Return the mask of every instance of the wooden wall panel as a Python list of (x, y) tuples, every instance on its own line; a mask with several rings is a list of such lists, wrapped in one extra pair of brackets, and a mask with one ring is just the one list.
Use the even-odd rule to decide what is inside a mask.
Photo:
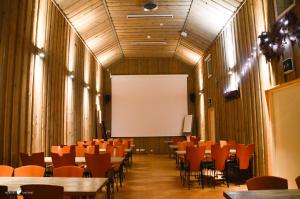
[[(79, 38), (75, 35), (74, 44), (74, 56), (70, 57), (71, 36), (74, 32), (52, 1), (37, 1), (26, 0), (22, 1), (12, 0), (5, 0), (1, 2), (0, 13), (0, 116), (0, 164), (10, 164), (16, 167), (19, 163), (19, 152), (30, 152), (45, 151), (48, 155), (51, 145), (73, 143), (77, 140), (83, 139), (83, 135), (90, 139), (94, 137), (96, 128), (95, 117), (96, 74), (102, 73), (102, 68)], [(74, 71), (75, 77), (72, 81), (73, 86), (72, 105), (67, 104), (67, 92), (68, 68), (70, 63), (74, 63)], [(39, 45), (40, 39), (39, 34), (45, 35), (44, 50), (46, 55), (44, 59), (37, 58), (35, 45)], [(68, 131), (66, 114), (67, 106), (70, 106), (74, 123), (70, 122), (72, 131)], [(83, 104), (84, 90), (87, 90), (86, 105)], [(85, 89), (83, 82), (90, 84), (90, 90)], [(44, 23), (38, 23), (41, 16), (45, 19)], [(72, 134), (72, 141), (68, 140), (67, 134)], [(83, 78), (88, 72), (88, 79)], [(46, 9), (42, 10), (44, 2)], [(97, 67), (100, 73), (95, 73)], [(84, 118), (82, 112), (86, 113)]]
[[(167, 74), (188, 74), (188, 94), (194, 93), (194, 71), (193, 67), (173, 58), (128, 58), (123, 61), (115, 64), (110, 67), (105, 71), (104, 76), (104, 95), (111, 95), (111, 85), (110, 74), (115, 75), (128, 75)], [(157, 153), (166, 153), (167, 149), (164, 145), (163, 141), (167, 138), (157, 138), (136, 138), (135, 141), (138, 147), (146, 149), (148, 152), (151, 148)], [(111, 102), (107, 103), (104, 102), (104, 119), (107, 131), (111, 129)], [(189, 114), (195, 114), (195, 104), (189, 100), (188, 109)], [(196, 129), (195, 125), (193, 129)]]
[[(225, 101), (224, 93), (230, 82), (230, 76), (228, 73), (228, 66), (226, 54), (235, 52), (228, 52), (228, 44), (226, 36), (226, 28), (222, 31), (218, 37), (206, 52), (204, 58), (211, 53), (213, 69), (213, 76), (208, 79), (206, 66), (204, 59), (202, 68), (204, 71), (205, 110), (206, 113), (209, 107), (207, 101), (208, 97), (212, 99), (212, 105), (215, 109), (216, 127), (216, 140), (225, 139), (230, 139), (235, 140), (240, 143), (255, 143), (255, 171), (257, 175), (268, 174), (268, 159), (267, 140), (269, 132), (268, 114), (267, 112), (264, 91), (273, 85), (299, 78), (299, 65), (300, 53), (299, 48), (296, 44), (292, 49), (292, 56), (294, 60), (296, 68), (294, 72), (284, 76), (281, 65), (282, 60), (273, 59), (271, 63), (266, 63), (263, 55), (257, 50), (252, 56), (253, 48), (258, 48), (259, 41), (257, 37), (261, 32), (270, 30), (274, 21), (273, 1), (263, 0), (248, 0), (228, 24), (226, 27), (230, 26), (233, 30), (236, 55), (234, 71), (239, 76), (238, 84), (241, 94), (240, 98), (230, 101)], [(300, 4), (298, 1), (296, 7), (292, 10), (299, 16), (299, 11)], [(247, 62), (250, 57), (251, 64), (247, 68)], [(200, 66), (197, 66), (194, 70), (198, 71)], [(208, 119), (206, 114), (206, 127)], [(208, 140), (211, 136), (207, 134)], [(198, 111), (198, 105), (197, 103), (196, 110)]]

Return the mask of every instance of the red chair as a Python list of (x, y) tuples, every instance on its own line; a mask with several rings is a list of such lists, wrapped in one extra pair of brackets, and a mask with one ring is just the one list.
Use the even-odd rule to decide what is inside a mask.
[(51, 153), (52, 161), (54, 169), (55, 168), (65, 166), (75, 166), (75, 156), (69, 153), (70, 154), (63, 154), (61, 157), (59, 154), (55, 153)]
[(53, 176), (56, 177), (83, 177), (83, 175), (84, 169), (76, 166), (64, 166), (62, 167), (54, 168), (53, 171)]
[(46, 166), (44, 160), (44, 152), (39, 152), (41, 153), (33, 153), (30, 155), (26, 153), (20, 153), (20, 155), (21, 161), (23, 166), (30, 165), (35, 165), (39, 166), (44, 167)]
[[(216, 145), (212, 145), (212, 149), (211, 150), (212, 154), (212, 158), (214, 162), (214, 179), (218, 179), (219, 179), (218, 176), (217, 172), (220, 172), (222, 178), (221, 179), (226, 181), (227, 186), (229, 187), (228, 174), (227, 169), (227, 165), (226, 163), (229, 157), (229, 147), (230, 146), (226, 145), (222, 147), (220, 145), (214, 144)], [(215, 180), (214, 180), (214, 184), (215, 184)]]
[(299, 176), (295, 179), (298, 189), (300, 189), (300, 176)]
[[(39, 185), (33, 184), (35, 185), (23, 185), (22, 184), (21, 189), (24, 194), (23, 196), (24, 198), (25, 199), (63, 199), (64, 193), (64, 188), (60, 186), (48, 185)], [(32, 193), (33, 194), (28, 194), (28, 193)]]
[(265, 190), (282, 189), (288, 189), (288, 182), (286, 179), (278, 177), (272, 176), (258, 176), (260, 177), (255, 177), (250, 179), (246, 181), (246, 183), (248, 190)]
[(13, 174), (14, 168), (6, 165), (0, 165), (0, 177), (11, 177)]
[(103, 154), (85, 154), (85, 158), (87, 166), (87, 167), (91, 173), (92, 177), (108, 177), (111, 171), (111, 156), (109, 153), (105, 153)]
[(67, 154), (71, 153), (71, 146), (51, 146), (51, 153), (55, 153), (60, 155)]
[(250, 163), (252, 156), (254, 152), (254, 144), (246, 145), (242, 144), (238, 144), (236, 148), (236, 155), (238, 166), (239, 174), (239, 178), (240, 176), (242, 181), (244, 179), (244, 175), (242, 175), (246, 172), (247, 175), (246, 178), (252, 177), (252, 173)]
[[(190, 189), (190, 179), (193, 173), (194, 174), (198, 177), (200, 176), (200, 165), (202, 161), (203, 159), (204, 161), (205, 150), (205, 146), (200, 146), (202, 147), (187, 147), (186, 150), (185, 169), (185, 173), (183, 183), (184, 185), (187, 180), (188, 186)], [(199, 182), (200, 184), (200, 180), (199, 178)]]
[(75, 147), (75, 151), (76, 157), (84, 157), (85, 155), (85, 149), (83, 145), (79, 145)]
[(113, 146), (109, 144), (109, 145), (106, 146), (106, 152), (112, 155), (114, 150), (114, 147)]
[(16, 168), (15, 168), (14, 172), (14, 176), (17, 177), (44, 177), (45, 173), (45, 168), (40, 166), (32, 165), (26, 165), (28, 166), (24, 166)]
[(0, 185), (0, 198), (3, 199), (8, 199), (9, 198), (8, 195), (6, 195), (7, 190), (8, 192), (8, 187), (6, 186)]

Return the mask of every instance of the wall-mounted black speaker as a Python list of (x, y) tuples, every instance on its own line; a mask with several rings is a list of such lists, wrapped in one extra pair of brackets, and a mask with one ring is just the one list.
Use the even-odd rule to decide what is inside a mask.
[(190, 102), (193, 103), (195, 103), (196, 97), (194, 93), (190, 93), (189, 98), (190, 98)]
[(111, 95), (105, 95), (104, 97), (104, 101), (106, 104), (110, 103), (111, 97)]

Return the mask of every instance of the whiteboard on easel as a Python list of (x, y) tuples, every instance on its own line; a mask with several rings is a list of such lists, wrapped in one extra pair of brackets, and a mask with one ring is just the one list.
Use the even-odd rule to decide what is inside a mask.
[(191, 132), (192, 132), (192, 127), (193, 115), (186, 115), (184, 118), (183, 131), (184, 133)]

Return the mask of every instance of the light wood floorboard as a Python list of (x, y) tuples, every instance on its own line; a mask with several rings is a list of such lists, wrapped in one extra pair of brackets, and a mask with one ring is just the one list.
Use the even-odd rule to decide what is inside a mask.
[(175, 160), (168, 157), (168, 155), (152, 155), (154, 154), (146, 155), (136, 155), (135, 153), (134, 158), (133, 166), (128, 170), (124, 184), (124, 185), (116, 194), (116, 199), (177, 199), (181, 198), (188, 199), (212, 199), (223, 198), (223, 191), (246, 190), (246, 186), (244, 185), (238, 186), (231, 184), (229, 188), (225, 185), (217, 185), (215, 188), (206, 186), (203, 190), (197, 182), (193, 183), (190, 190), (186, 187), (183, 187), (180, 181), (179, 172), (178, 168), (176, 170)]

